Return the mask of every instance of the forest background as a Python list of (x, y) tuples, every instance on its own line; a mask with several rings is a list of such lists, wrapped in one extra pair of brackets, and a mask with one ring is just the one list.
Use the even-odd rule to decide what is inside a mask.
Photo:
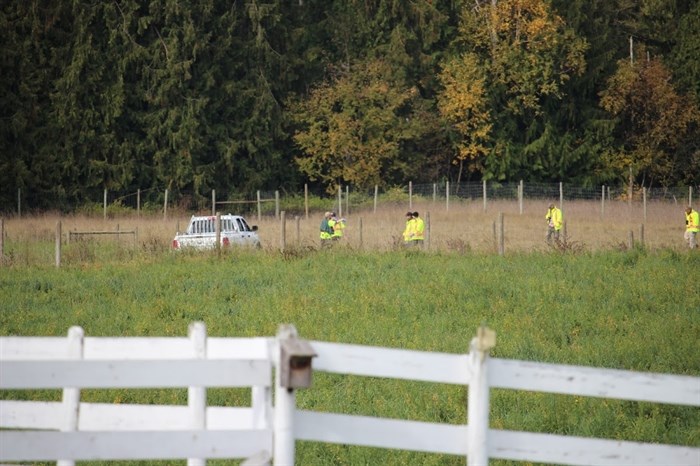
[(119, 193), (168, 189), (173, 200), (185, 194), (208, 198), (210, 192), (300, 191), (307, 182), (316, 194), (333, 193), (339, 184), (361, 189), (438, 181), (560, 181), (582, 185), (688, 186), (700, 184), (700, 3), (696, 0), (260, 0), (235, 1), (119, 0), (108, 2), (45, 0), (11, 0), (0, 5), (0, 211), (11, 211), (21, 191), (25, 203), (36, 209), (71, 210), (89, 200), (100, 199), (104, 190)]

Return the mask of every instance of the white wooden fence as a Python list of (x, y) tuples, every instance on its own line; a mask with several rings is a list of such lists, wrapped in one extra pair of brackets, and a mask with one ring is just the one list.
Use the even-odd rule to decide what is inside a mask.
[[(314, 352), (313, 371), (412, 380), (469, 386), (466, 426), (299, 410), (295, 409), (295, 390), (281, 389), (279, 379), (274, 384), (275, 408), (272, 402), (272, 367), (279, 367), (279, 338), (207, 338), (203, 324), (192, 324), (189, 338), (84, 338), (80, 327), (71, 328), (68, 337), (0, 337), (0, 390), (63, 388), (63, 400), (58, 402), (0, 400), (0, 458), (0, 462), (54, 460), (65, 466), (79, 460), (146, 459), (188, 458), (188, 465), (204, 464), (206, 458), (246, 458), (245, 464), (293, 465), (295, 439), (465, 456), (468, 465), (486, 465), (489, 458), (575, 465), (700, 465), (700, 448), (490, 429), (488, 423), (490, 387), (685, 405), (700, 407), (700, 377), (695, 377), (592, 368), (490, 358), (488, 354), (496, 339), (490, 332), (480, 328), (468, 354), (447, 354), (311, 341)], [(117, 388), (188, 387), (188, 406), (178, 406), (81, 403), (80, 388)], [(206, 407), (206, 387), (252, 387), (251, 407)]]

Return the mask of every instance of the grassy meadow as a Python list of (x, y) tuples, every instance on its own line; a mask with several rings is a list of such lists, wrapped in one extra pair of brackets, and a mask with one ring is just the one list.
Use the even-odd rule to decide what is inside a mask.
[[(288, 215), (285, 231), (286, 249), (280, 252), (282, 232), (279, 220), (249, 218), (251, 224), (259, 224), (264, 249), (198, 253), (169, 251), (174, 230), (186, 228), (188, 214), (165, 220), (158, 218), (101, 218), (42, 216), (5, 220), (4, 266), (0, 268), (0, 335), (65, 335), (72, 324), (84, 327), (86, 336), (186, 336), (189, 322), (203, 320), (210, 336), (273, 336), (281, 323), (293, 323), (304, 339), (465, 354), (478, 326), (485, 323), (498, 333), (494, 357), (632, 370), (700, 376), (700, 252), (683, 249), (682, 207), (658, 205), (645, 224), (645, 245), (628, 246), (629, 230), (638, 238), (640, 220), (624, 206), (607, 210), (602, 220), (597, 205), (580, 203), (565, 207), (568, 240), (558, 249), (544, 245), (546, 203), (527, 205), (522, 216), (514, 205), (491, 205), (485, 214), (481, 204), (449, 206), (413, 205), (424, 216), (430, 215), (431, 239), (429, 251), (403, 250), (399, 241), (406, 206), (349, 214), (346, 240), (330, 250), (318, 250), (318, 215), (297, 221)], [(700, 447), (700, 408), (501, 390), (492, 391), (491, 428), (695, 446)], [(313, 389), (298, 392), (297, 401), (302, 409), (456, 424), (466, 424), (467, 387), (316, 373)], [(305, 442), (297, 442), (297, 464), (336, 465), (462, 465), (465, 459), (451, 456)], [(133, 403), (187, 403), (185, 390), (85, 390), (83, 401)], [(63, 244), (62, 268), (54, 267), (54, 238), (58, 219), (66, 230), (138, 230), (138, 238), (99, 238)], [(218, 389), (207, 392), (211, 405), (246, 405), (250, 396), (249, 390)], [(504, 212), (506, 253), (503, 258), (494, 253), (493, 222)], [(3, 396), (59, 400), (59, 390), (33, 392), (4, 392)], [(169, 464), (173, 462), (119, 462), (123, 464)], [(238, 462), (213, 461), (209, 464), (234, 464)]]

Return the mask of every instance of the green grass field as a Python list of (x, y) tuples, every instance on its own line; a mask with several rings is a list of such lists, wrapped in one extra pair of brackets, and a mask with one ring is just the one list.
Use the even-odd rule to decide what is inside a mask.
[[(573, 254), (525, 253), (503, 257), (473, 253), (398, 251), (364, 253), (343, 248), (327, 251), (299, 249), (282, 254), (274, 251), (228, 251), (222, 254), (165, 253), (113, 261), (81, 262), (63, 267), (14, 265), (0, 269), (0, 334), (63, 336), (73, 324), (83, 326), (86, 336), (186, 336), (189, 322), (203, 320), (210, 336), (274, 336), (280, 323), (294, 323), (303, 339), (465, 354), (478, 326), (484, 323), (498, 333), (493, 357), (700, 376), (700, 290), (698, 286), (699, 254), (669, 250), (646, 252), (642, 249)], [(700, 447), (700, 408), (499, 390), (492, 391), (491, 427), (495, 428), (693, 446)], [(297, 401), (302, 409), (459, 424), (465, 424), (467, 388), (424, 383), (316, 374), (313, 389), (298, 392)], [(297, 444), (297, 464), (441, 464), (465, 464), (462, 457), (301, 442)], [(185, 389), (154, 391), (85, 391), (83, 401), (186, 403)], [(250, 395), (245, 390), (209, 390), (209, 404), (246, 405)], [(59, 399), (57, 390), (31, 394), (5, 391), (5, 396)]]

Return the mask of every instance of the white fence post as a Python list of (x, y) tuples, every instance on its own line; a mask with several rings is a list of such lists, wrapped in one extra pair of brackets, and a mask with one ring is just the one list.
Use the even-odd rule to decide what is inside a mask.
[(688, 205), (688, 206), (692, 206), (693, 198), (693, 187), (689, 185)]
[(446, 212), (450, 211), (449, 210), (449, 206), (450, 188), (450, 184), (448, 180), (446, 183)]
[(489, 352), (495, 345), (495, 332), (483, 326), (478, 329), (476, 338), (472, 338), (469, 357), (470, 372), (472, 376), (468, 390), (468, 428), (467, 461), (468, 466), (488, 466), (488, 441), (487, 436), (489, 425), (489, 391), (488, 372)]
[(164, 197), (163, 212), (163, 219), (166, 220), (167, 220), (167, 215), (168, 195), (168, 189), (165, 189)]
[[(70, 432), (78, 430), (80, 401), (80, 389), (73, 387), (65, 387), (63, 391), (62, 405), (63, 411), (63, 423), (61, 429), (64, 432)], [(84, 332), (82, 328), (78, 326), (74, 326), (69, 329), (67, 340), (67, 359), (83, 359), (83, 352)], [(57, 466), (74, 466), (76, 461), (70, 460), (57, 460)]]
[(337, 198), (338, 202), (338, 207), (337, 212), (340, 217), (342, 217), (342, 185), (339, 184), (338, 187), (338, 194)]
[(288, 466), (294, 464), (295, 454), (295, 439), (293, 427), (294, 414), (295, 410), (295, 390), (282, 387), (281, 382), (281, 344), (281, 340), (291, 338), (296, 338), (297, 334), (295, 327), (291, 325), (282, 325), (278, 330), (274, 354), (275, 372), (275, 392), (273, 448), (273, 464), (276, 466)]
[[(191, 428), (194, 430), (206, 430), (206, 388), (199, 386), (190, 386), (188, 389), (188, 404), (190, 415)], [(192, 322), (188, 329), (188, 335), (193, 347), (193, 357), (196, 359), (206, 359), (207, 355), (206, 342), (206, 325), (202, 322)], [(188, 466), (204, 466), (206, 463), (206, 459), (196, 458), (188, 458), (187, 463)]]
[(520, 180), (518, 187), (518, 192), (519, 210), (519, 214), (522, 215), (523, 213), (523, 208), (524, 188), (524, 184), (523, 180)]
[[(267, 386), (253, 386), (251, 390), (251, 402), (253, 425), (256, 429), (264, 429), (270, 427), (272, 420), (272, 396), (271, 387)], [(268, 345), (268, 357), (274, 364), (274, 352), (277, 347), (275, 342), (270, 341)]]
[(374, 198), (373, 213), (376, 213), (378, 200), (378, 185), (375, 185), (374, 188)]
[[(62, 222), (59, 220), (56, 225), (55, 244), (55, 266), (60, 268), (61, 264), (61, 248), (62, 242), (61, 244), (62, 238)], [(0, 250), (0, 256), (2, 253)]]

